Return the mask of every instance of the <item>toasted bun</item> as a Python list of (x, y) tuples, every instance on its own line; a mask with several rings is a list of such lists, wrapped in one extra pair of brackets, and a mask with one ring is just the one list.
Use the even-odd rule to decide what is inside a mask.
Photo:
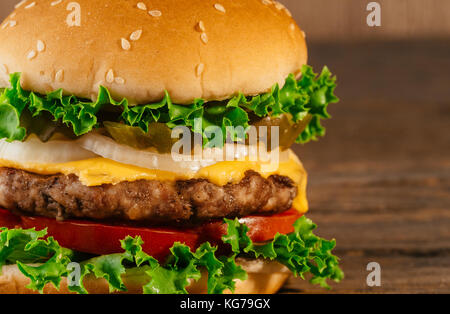
[(162, 0), (142, 1), (146, 6), (138, 5), (139, 0), (79, 0), (54, 4), (47, 0), (27, 1), (18, 7), (0, 26), (0, 86), (8, 85), (8, 73), (22, 72), (22, 87), (42, 94), (62, 87), (65, 93), (95, 100), (99, 85), (107, 87), (116, 98), (126, 97), (134, 104), (143, 104), (161, 100), (166, 89), (175, 103), (189, 103), (196, 98), (211, 100), (222, 100), (241, 92), (248, 96), (267, 92), (276, 83), (283, 85), (285, 79), (290, 73), (299, 74), (301, 67), (307, 60), (307, 51), (304, 36), (286, 9), (276, 1), (232, 0), (207, 1), (201, 0)]
[[(252, 261), (239, 259), (238, 264), (244, 268), (248, 274), (248, 279), (244, 281), (237, 281), (235, 294), (271, 294), (276, 293), (290, 276), (288, 269), (277, 262)], [(0, 278), (0, 294), (22, 294), (39, 293), (25, 288), (29, 283), (29, 279), (23, 275), (15, 265), (4, 266)], [(134, 294), (142, 294), (142, 286), (146, 283), (146, 279), (140, 275), (133, 275), (132, 272), (128, 272), (122, 277), (128, 290), (127, 293)], [(109, 294), (109, 289), (107, 282), (103, 279), (97, 279), (92, 276), (87, 276), (83, 282), (87, 290), (92, 294)], [(204, 275), (201, 280), (192, 283), (187, 289), (189, 293), (198, 294), (207, 294), (206, 276)], [(44, 290), (44, 294), (66, 294), (70, 293), (67, 286), (67, 282), (64, 277), (59, 290), (49, 283)]]

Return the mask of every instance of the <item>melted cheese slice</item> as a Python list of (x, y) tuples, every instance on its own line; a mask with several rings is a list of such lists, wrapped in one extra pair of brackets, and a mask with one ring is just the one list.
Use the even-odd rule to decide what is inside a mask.
[(45, 175), (63, 174), (66, 175), (76, 175), (83, 184), (87, 186), (97, 186), (105, 184), (116, 184), (127, 181), (150, 180), (170, 181), (196, 179), (206, 179), (215, 184), (221, 186), (231, 183), (236, 183), (241, 181), (245, 176), (245, 172), (249, 170), (253, 170), (261, 174), (265, 179), (273, 175), (279, 175), (289, 177), (294, 181), (298, 188), (298, 195), (294, 201), (293, 206), (300, 212), (304, 213), (308, 211), (308, 205), (306, 194), (307, 175), (301, 163), (295, 154), (291, 152), (289, 160), (276, 165), (264, 164), (256, 162), (242, 161), (227, 161), (218, 163), (201, 169), (197, 173), (181, 174), (158, 170), (143, 168), (131, 165), (124, 164), (104, 158), (97, 158), (65, 163), (51, 163), (47, 164), (37, 163), (21, 163), (0, 159), (0, 167), (6, 167), (24, 170), (30, 172)]

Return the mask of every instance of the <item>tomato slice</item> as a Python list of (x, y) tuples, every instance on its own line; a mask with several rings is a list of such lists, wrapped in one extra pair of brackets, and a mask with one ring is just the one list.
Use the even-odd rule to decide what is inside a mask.
[(53, 237), (59, 242), (61, 246), (82, 252), (100, 255), (124, 252), (119, 241), (129, 236), (140, 236), (144, 242), (143, 246), (143, 250), (155, 258), (161, 260), (170, 253), (170, 249), (176, 241), (187, 245), (192, 249), (197, 248), (199, 235), (192, 231), (185, 231), (172, 228), (147, 228), (117, 225), (103, 224), (93, 222), (72, 220), (58, 221), (54, 219), (38, 217), (30, 217), (22, 216), (22, 228), (35, 228), (38, 230), (48, 228), (48, 235)]
[(21, 227), (21, 220), (19, 216), (13, 214), (6, 210), (0, 209), (0, 227), (5, 227), (9, 229), (12, 229), (16, 227), (17, 226)]
[[(288, 234), (294, 232), (294, 223), (303, 215), (294, 209), (292, 209), (283, 213), (277, 214), (270, 216), (249, 216), (239, 219), (239, 222), (248, 226), (249, 230), (247, 234), (254, 243), (259, 243), (269, 241), (273, 239), (277, 233), (284, 234)], [(209, 241), (217, 245), (222, 242), (221, 237), (227, 233), (227, 225), (221, 222), (215, 222), (211, 223), (207, 223), (202, 226), (200, 241), (202, 242)]]
[[(69, 220), (59, 221), (50, 218), (38, 217), (17, 216), (5, 210), (0, 210), (0, 226), (11, 228), (18, 226), (26, 229), (33, 228), (40, 230), (47, 228), (48, 236), (52, 236), (59, 242), (61, 246), (82, 252), (100, 255), (123, 252), (119, 241), (129, 236), (140, 236), (144, 242), (143, 247), (144, 251), (158, 260), (162, 260), (170, 253), (170, 249), (175, 242), (183, 243), (194, 250), (204, 242), (208, 241), (214, 245), (222, 245), (221, 251), (225, 250), (221, 238), (227, 231), (226, 224), (220, 221), (206, 223), (201, 226), (189, 229), (162, 227), (139, 227), (124, 225), (117, 225), (77, 220)], [(270, 216), (250, 216), (240, 219), (240, 223), (245, 223), (250, 229), (248, 233), (253, 242), (263, 242), (271, 240), (278, 233), (287, 234), (294, 231), (293, 224), (302, 215), (295, 210), (290, 210), (283, 213)]]

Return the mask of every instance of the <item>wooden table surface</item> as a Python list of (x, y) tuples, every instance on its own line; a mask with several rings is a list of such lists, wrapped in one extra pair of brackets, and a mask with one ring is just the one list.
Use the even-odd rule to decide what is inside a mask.
[[(309, 173), (309, 189), (310, 211), (308, 215), (319, 227), (317, 231), (320, 236), (337, 239), (336, 254), (340, 256), (346, 278), (339, 284), (334, 284), (331, 293), (450, 293), (450, 42), (413, 42), (328, 45), (314, 45), (310, 47), (311, 61), (315, 66), (326, 64), (338, 75), (340, 86), (338, 92), (342, 102), (330, 108), (333, 119), (326, 122), (328, 133), (321, 141), (295, 148)], [(327, 292), (300, 279), (291, 279), (281, 292), (286, 293), (320, 293)], [(367, 265), (370, 261), (381, 264), (381, 287), (367, 287)]]

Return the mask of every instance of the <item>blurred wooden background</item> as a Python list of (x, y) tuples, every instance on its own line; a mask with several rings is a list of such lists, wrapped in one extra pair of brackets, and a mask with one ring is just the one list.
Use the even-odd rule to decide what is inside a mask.
[[(383, 40), (405, 38), (450, 38), (450, 0), (379, 0), (382, 11), (382, 27), (367, 27), (366, 18), (368, 14), (366, 10), (367, 4), (372, 0), (279, 0), (287, 6), (300, 25), (306, 32), (308, 36), (308, 41), (355, 41), (375, 39)], [(19, 0), (0, 0), (0, 19), (4, 19)]]
[[(364, 43), (327, 43), (310, 45), (310, 62), (317, 70), (325, 63), (338, 75), (338, 93), (341, 103), (328, 107), (333, 119), (324, 122), (328, 134), (319, 141), (295, 148), (309, 173), (308, 195), (311, 209), (308, 215), (319, 227), (317, 233), (326, 238), (336, 237), (337, 243), (336, 253), (340, 258), (346, 277), (342, 283), (333, 285), (332, 293), (450, 293), (450, 73), (450, 41), (429, 40), (376, 42)], [(283, 293), (323, 293), (328, 292), (293, 277), (283, 289)], [(372, 261), (382, 265), (381, 287), (370, 287), (366, 285), (367, 266)]]
[(308, 41), (355, 41), (377, 39), (382, 40), (432, 38), (450, 38), (450, 0), (381, 0), (377, 1), (381, 6), (382, 27), (369, 27), (366, 22), (367, 15), (371, 12), (366, 11), (367, 5), (373, 0), (281, 0), (289, 8), (301, 27), (303, 27), (308, 36)]

